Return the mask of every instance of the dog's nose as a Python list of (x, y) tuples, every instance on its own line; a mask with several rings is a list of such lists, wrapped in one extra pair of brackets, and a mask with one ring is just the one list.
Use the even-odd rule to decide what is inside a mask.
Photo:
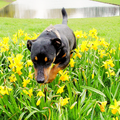
[(40, 83), (44, 83), (44, 78), (40, 79), (37, 79), (37, 82)]

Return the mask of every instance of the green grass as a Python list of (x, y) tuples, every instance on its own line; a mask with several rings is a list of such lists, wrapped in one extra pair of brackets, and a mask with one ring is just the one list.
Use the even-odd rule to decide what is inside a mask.
[[(120, 66), (120, 26), (120, 17), (111, 17), (107, 18), (97, 18), (71, 19), (68, 21), (68, 25), (73, 31), (82, 30), (82, 33), (78, 35), (82, 37), (77, 39), (77, 43), (79, 43), (76, 50), (73, 54), (70, 64), (64, 69), (62, 74), (59, 73), (53, 82), (48, 84), (38, 84), (35, 79), (33, 65), (28, 65), (28, 60), (30, 60), (30, 53), (26, 47), (26, 43), (28, 39), (36, 39), (38, 33), (41, 33), (45, 28), (51, 24), (56, 24), (61, 23), (61, 19), (49, 19), (45, 20), (39, 19), (22, 19), (4, 18), (0, 18), (0, 83), (0, 116), (1, 120), (9, 120), (7, 119), (16, 120), (18, 119), (23, 120), (32, 120), (37, 119), (46, 120), (107, 120), (113, 120), (113, 118), (120, 117), (118, 112), (120, 109), (119, 103), (120, 101)], [(114, 102), (115, 98), (118, 102), (113, 110), (114, 112), (117, 111), (115, 114), (111, 112), (112, 108), (108, 108), (115, 103)], [(64, 87), (61, 93), (56, 93), (60, 87)], [(45, 95), (38, 94), (41, 90)], [(40, 105), (35, 104), (40, 100)], [(65, 98), (69, 98), (68, 102)], [(81, 33), (81, 32), (76, 32), (76, 34)], [(67, 101), (62, 102), (63, 99)], [(75, 64), (72, 67), (71, 64)], [(29, 83), (26, 83), (28, 79)], [(71, 108), (72, 105), (74, 105), (72, 109)], [(85, 35), (84, 32), (86, 32), (86, 37)], [(102, 104), (105, 102), (106, 104)]]
[[(4, 0), (0, 0), (0, 9), (6, 6), (12, 2), (7, 2)], [(12, 0), (10, 1), (14, 1), (16, 0)]]
[[(99, 32), (98, 36), (104, 37), (107, 40), (105, 41), (111, 42), (114, 44), (112, 45), (118, 44), (120, 39), (120, 17), (105, 17), (103, 18), (92, 18), (74, 19), (69, 19), (68, 21), (68, 25), (73, 31), (78, 30), (82, 30), (86, 32), (93, 28), (97, 29)], [(39, 33), (40, 33), (47, 27), (51, 24), (53, 25), (57, 24), (61, 24), (62, 20), (60, 19), (41, 19), (22, 19), (4, 18), (0, 18), (0, 36), (1, 38), (7, 36), (12, 36), (17, 30), (21, 28), (21, 29), (30, 34), (34, 33), (32, 32)]]
[(95, 1), (107, 3), (118, 5), (120, 5), (120, 0), (92, 0)]

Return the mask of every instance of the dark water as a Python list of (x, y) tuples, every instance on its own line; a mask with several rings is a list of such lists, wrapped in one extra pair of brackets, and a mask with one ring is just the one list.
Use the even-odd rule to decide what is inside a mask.
[(4, 17), (21, 18), (46, 18), (44, 19), (51, 18), (61, 18), (61, 8), (64, 7), (65, 7), (69, 18), (80, 18), (97, 17), (104, 17), (115, 16), (119, 16), (120, 14), (120, 7), (118, 6), (107, 4), (96, 2), (88, 0), (43, 0), (18, 0), (7, 6), (3, 9), (0, 10), (0, 17)]

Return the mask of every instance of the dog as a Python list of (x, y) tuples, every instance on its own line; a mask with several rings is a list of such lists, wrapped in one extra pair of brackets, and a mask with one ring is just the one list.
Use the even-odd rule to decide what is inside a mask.
[[(38, 83), (49, 83), (53, 81), (55, 79), (58, 72), (63, 69), (68, 65), (70, 60), (70, 56), (72, 55), (72, 51), (76, 48), (76, 39), (74, 34), (72, 30), (67, 26), (67, 22), (68, 20), (66, 10), (63, 8), (61, 9), (63, 18), (62, 24), (58, 24), (54, 26), (51, 25), (42, 32), (39, 37), (35, 40), (28, 40), (27, 43), (27, 47), (28, 49), (31, 53), (31, 59), (34, 65), (35, 73), (35, 78)], [(52, 66), (52, 64), (53, 63), (56, 65)]]

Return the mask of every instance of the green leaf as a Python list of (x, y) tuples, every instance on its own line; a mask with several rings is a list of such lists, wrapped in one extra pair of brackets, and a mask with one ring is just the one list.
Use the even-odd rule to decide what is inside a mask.
[(81, 101), (81, 107), (85, 101), (86, 94), (86, 90), (84, 90), (82, 94)]
[(34, 113), (38, 112), (39, 111), (34, 111), (29, 114), (28, 115), (25, 119), (26, 120), (30, 118)]
[(22, 120), (22, 119), (24, 115), (27, 111), (23, 112), (20, 116), (18, 120)]
[(117, 87), (114, 94), (113, 99), (114, 100), (117, 94), (119, 87), (120, 83), (118, 83)]
[(5, 113), (5, 115), (6, 113), (8, 117), (11, 117), (12, 114), (7, 110), (3, 107), (5, 106), (0, 106), (0, 109), (4, 111)]
[(103, 82), (99, 73), (101, 72), (99, 71), (98, 71), (96, 67), (93, 67), (94, 70), (96, 75), (98, 75), (98, 79), (100, 83), (103, 87), (105, 87)]
[(105, 94), (98, 90), (94, 88), (87, 86), (79, 86), (82, 88), (90, 90), (99, 94), (105, 97), (106, 97)]
[(104, 119), (101, 112), (100, 115), (101, 120), (105, 120)]

